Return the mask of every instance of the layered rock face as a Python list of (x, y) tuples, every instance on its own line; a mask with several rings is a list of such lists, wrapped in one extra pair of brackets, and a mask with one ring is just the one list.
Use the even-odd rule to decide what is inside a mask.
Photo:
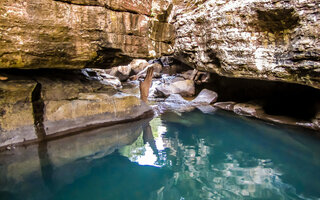
[(99, 0), (39, 0), (35, 1), (11, 0), (5, 0), (0, 2), (0, 68), (21, 68), (25, 69), (46, 68), (53, 68), (76, 69), (87, 67), (95, 67), (106, 68), (128, 62), (132, 58), (142, 58), (153, 57), (172, 53), (172, 35), (174, 35), (174, 28), (169, 24), (155, 20), (151, 16), (152, 0), (127, 0), (123, 1)]
[(66, 76), (74, 76), (74, 79), (67, 79), (61, 75), (52, 73), (52, 78), (47, 76), (32, 76), (32, 80), (21, 80), (21, 77), (9, 77), (10, 81), (4, 83), (0, 82), (0, 144), (0, 149), (10, 145), (34, 141), (40, 141), (55, 137), (93, 128), (123, 122), (136, 120), (153, 115), (152, 108), (136, 97), (122, 94), (117, 92), (112, 86), (102, 84), (96, 81), (90, 81), (82, 79), (78, 74), (67, 74)]
[(249, 78), (269, 80), (276, 80), (297, 83), (306, 85), (320, 89), (320, 3), (316, 0), (241, 0), (212, 0), (202, 1), (198, 0), (196, 1), (191, 1), (182, 7), (178, 7), (173, 18), (177, 36), (174, 49), (176, 57), (183, 62), (201, 70), (212, 72), (228, 77)]

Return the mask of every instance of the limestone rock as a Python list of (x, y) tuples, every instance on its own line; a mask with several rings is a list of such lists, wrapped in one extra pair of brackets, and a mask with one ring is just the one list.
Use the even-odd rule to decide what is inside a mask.
[(274, 80), (297, 83), (306, 85), (320, 89), (320, 21), (317, 20), (320, 16), (318, 0), (293, 1), (271, 0), (252, 0), (248, 1), (240, 0), (223, 0), (219, 1), (215, 0), (199, 1), (198, 6), (186, 5), (177, 7), (172, 21), (176, 29), (176, 38), (174, 47), (175, 57), (181, 61), (202, 71), (206, 71), (216, 73), (223, 76), (269, 80)]
[(0, 143), (0, 147), (17, 143), (25, 142), (23, 141), (28, 140), (33, 140), (37, 139), (36, 131), (34, 127), (33, 107), (32, 102), (32, 94), (35, 89), (37, 84), (35, 81), (17, 80), (11, 80), (6, 82), (0, 82)]
[(156, 90), (155, 94), (160, 97), (167, 97), (172, 94), (179, 94), (182, 96), (193, 96), (195, 93), (195, 89), (194, 82), (190, 80), (182, 80), (184, 81), (180, 81), (174, 82), (170, 84), (166, 83), (162, 85), (159, 86), (161, 87), (157, 87)]

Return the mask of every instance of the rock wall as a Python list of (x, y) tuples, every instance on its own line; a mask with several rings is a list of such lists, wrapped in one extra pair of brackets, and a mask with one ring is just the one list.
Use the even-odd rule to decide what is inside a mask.
[(76, 69), (87, 67), (95, 67), (106, 68), (128, 62), (133, 58), (137, 58), (159, 57), (160, 55), (172, 53), (172, 37), (167, 37), (166, 34), (174, 33), (172, 25), (159, 23), (151, 16), (152, 0), (127, 0), (123, 1), (105, 0), (32, 0), (28, 1), (20, 0), (4, 0), (0, 2), (0, 68), (21, 68), (25, 69), (46, 68), (53, 68)]
[(76, 73), (72, 74), (59, 74), (57, 70), (46, 72), (42, 71), (25, 73), (30, 79), (18, 76), (9, 76), (10, 81), (0, 82), (0, 150), (10, 145), (14, 145), (19, 144), (45, 140), (59, 136), (118, 123), (132, 121), (148, 117), (153, 115), (152, 108), (135, 96), (125, 95), (120, 93), (111, 86), (102, 84), (97, 81), (88, 81), (82, 76)]
[(315, 0), (221, 0), (193, 0), (176, 7), (174, 10), (173, 22), (176, 29), (176, 37), (174, 49), (176, 58), (185, 63), (195, 68), (205, 71), (213, 72), (223, 76), (243, 78), (249, 78), (269, 80), (275, 80), (298, 83), (320, 89), (320, 6), (319, 1)]

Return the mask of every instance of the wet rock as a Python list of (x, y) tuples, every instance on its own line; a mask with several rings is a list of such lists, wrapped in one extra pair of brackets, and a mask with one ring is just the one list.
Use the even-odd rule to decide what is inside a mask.
[(282, 124), (296, 126), (298, 126), (310, 129), (319, 130), (319, 121), (320, 115), (315, 116), (314, 120), (308, 121), (307, 121), (291, 117), (290, 116), (274, 115), (267, 114), (263, 108), (263, 106), (262, 102), (258, 102), (252, 101), (250, 102), (243, 103), (229, 102), (219, 102), (214, 104), (215, 107), (225, 110), (231, 111), (239, 115), (250, 117), (252, 117), (266, 121)]
[(213, 105), (218, 108), (225, 110), (232, 111), (233, 111), (234, 105), (237, 103), (235, 102), (230, 101), (228, 102), (218, 102)]
[(196, 104), (211, 104), (216, 102), (218, 98), (218, 94), (215, 92), (207, 89), (203, 89), (194, 100), (191, 101), (191, 103)]
[(0, 143), (0, 147), (17, 143), (23, 142), (27, 140), (33, 140), (37, 139), (36, 131), (34, 126), (33, 107), (33, 93), (37, 85), (36, 81), (20, 80), (12, 80), (4, 82), (0, 82)]
[(189, 104), (189, 101), (185, 100), (180, 94), (172, 94), (167, 98), (166, 98), (165, 102), (178, 104), (182, 105), (180, 104)]
[(234, 104), (233, 110), (236, 114), (245, 116), (256, 117), (257, 115), (257, 110), (262, 110), (262, 106), (258, 105), (259, 104), (249, 103), (239, 103), (235, 105)]
[(194, 82), (190, 80), (182, 80), (184, 81), (179, 81), (171, 83), (172, 84), (166, 83), (157, 88), (156, 89), (155, 93), (157, 97), (167, 97), (171, 94), (179, 94), (182, 96), (193, 96), (195, 93), (195, 89)]

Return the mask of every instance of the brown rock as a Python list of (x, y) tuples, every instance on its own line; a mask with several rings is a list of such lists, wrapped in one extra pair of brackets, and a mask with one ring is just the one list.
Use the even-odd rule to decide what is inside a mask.
[(0, 82), (0, 143), (0, 147), (17, 143), (23, 142), (27, 140), (32, 140), (37, 139), (36, 131), (34, 127), (33, 107), (32, 102), (32, 94), (37, 84), (35, 81), (19, 80), (11, 80), (6, 82)]
[[(90, 1), (84, 0), (43, 0), (35, 1), (7, 0), (0, 2), (0, 33), (1, 37), (0, 44), (0, 68), (22, 68), (26, 69), (43, 68), (66, 68), (71, 69), (89, 67), (105, 68), (119, 65), (125, 63), (129, 63), (132, 58), (137, 58), (158, 57), (164, 54), (169, 54), (173, 52), (171, 45), (168, 41), (168, 32), (164, 33), (157, 33), (157, 31), (167, 31), (167, 28), (158, 28), (172, 25), (152, 23), (150, 15), (152, 1), (148, 0), (103, 1), (97, 0)], [(147, 34), (152, 28), (154, 37), (150, 38)]]

